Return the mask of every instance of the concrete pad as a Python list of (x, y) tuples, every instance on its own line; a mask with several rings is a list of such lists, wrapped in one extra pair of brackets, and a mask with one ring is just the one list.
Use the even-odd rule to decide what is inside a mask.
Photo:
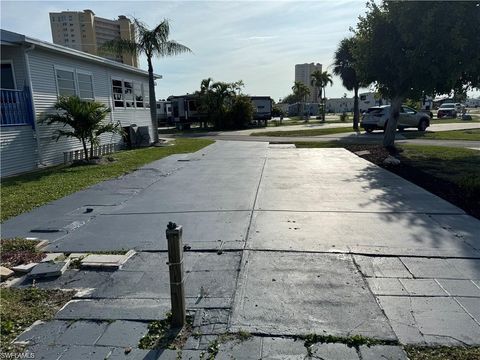
[[(110, 274), (106, 272), (100, 272), (77, 270), (66, 270), (62, 276), (55, 278), (35, 279), (35, 285), (40, 288), (45, 289), (81, 289), (98, 287), (99, 285), (107, 280)], [(28, 278), (16, 286), (21, 287), (30, 287), (33, 283), (33, 279), (28, 279)]]
[(57, 360), (61, 358), (61, 357), (70, 347), (64, 346), (38, 344), (40, 345), (36, 345), (29, 347), (26, 351), (26, 355), (31, 357), (31, 359), (51, 360), (53, 359)]
[(438, 279), (437, 281), (442, 288), (451, 296), (455, 296), (480, 297), (480, 287), (475, 284), (472, 280), (458, 280)]
[(107, 327), (108, 323), (106, 322), (89, 321), (85, 321), (81, 320), (73, 323), (69, 323), (68, 328), (54, 341), (58, 345), (83, 345), (87, 346), (88, 345), (93, 346), (100, 337), (104, 332)]
[(115, 321), (109, 325), (105, 332), (101, 336), (96, 343), (96, 345), (107, 346), (113, 346), (126, 348), (127, 347), (138, 347), (140, 339), (148, 332), (148, 322), (128, 321), (120, 321)]
[(480, 324), (480, 299), (476, 298), (458, 297), (456, 298), (455, 298), (468, 314), (473, 318), (474, 318), (477, 323)]
[(0, 266), (0, 280), (3, 281), (9, 278), (14, 275), (14, 271), (11, 270), (3, 266)]
[(92, 254), (88, 255), (81, 260), (81, 266), (87, 268), (98, 268), (117, 269), (121, 267), (127, 260), (135, 254), (136, 251), (130, 250), (124, 255), (99, 254)]
[(63, 320), (75, 320), (79, 319), (92, 320), (132, 320), (143, 321), (154, 320), (163, 317), (166, 312), (170, 310), (170, 301), (165, 299), (103, 299), (93, 300), (87, 299), (85, 300), (73, 300), (66, 304), (55, 316), (56, 319)]
[(355, 348), (349, 347), (347, 345), (343, 344), (327, 343), (329, 344), (318, 344), (312, 345), (312, 351), (314, 358), (324, 359), (339, 360), (355, 360), (359, 359), (359, 357)]
[(368, 360), (370, 359), (374, 360), (375, 359), (401, 360), (409, 360), (404, 350), (399, 346), (376, 345), (371, 347), (365, 346), (360, 346), (359, 350), (362, 357), (362, 359)]
[(295, 335), (313, 333), (326, 333), (334, 335), (347, 336), (354, 334), (393, 340), (395, 337), (387, 321), (362, 278), (356, 269), (350, 256), (326, 254), (307, 254), (271, 252), (249, 252), (246, 259), (246, 264), (239, 277), (239, 288), (236, 293), (231, 323), (233, 332), (240, 330), (276, 335)]
[(15, 339), (14, 343), (25, 343), (31, 345), (42, 345), (47, 346), (54, 345), (56, 341), (69, 327), (70, 323), (66, 321), (52, 320), (47, 322), (37, 321), (29, 327)]
[(447, 263), (452, 266), (457, 270), (465, 277), (469, 279), (480, 280), (480, 259), (447, 259)]
[(41, 262), (46, 262), (55, 261), (60, 258), (63, 258), (65, 254), (56, 252), (57, 253), (46, 253), (46, 255), (42, 260)]
[(307, 356), (307, 351), (302, 340), (295, 340), (290, 338), (270, 337), (264, 337), (262, 345), (262, 359), (287, 359), (291, 360), (298, 359), (298, 360), (303, 359)]
[(63, 354), (58, 360), (83, 360), (87, 359), (92, 360), (105, 360), (112, 351), (112, 348), (95, 346), (70, 346)]
[[(343, 158), (335, 157), (339, 154), (338, 149), (309, 149), (315, 151), (315, 157), (303, 157), (304, 152), (297, 150), (299, 157), (288, 156), (292, 160), (287, 169), (285, 159), (276, 160), (269, 155), (260, 186), (256, 206), (258, 210), (323, 211), (352, 211), (375, 212), (416, 212), (454, 214), (465, 214), (462, 210), (414, 185), (403, 179), (350, 153), (343, 153)], [(349, 184), (344, 187), (338, 186), (342, 181)]]
[(338, 252), (336, 251), (374, 254), (444, 256), (480, 256), (480, 252), (476, 252), (468, 244), (440, 226), (426, 215), (418, 214), (353, 213), (343, 214), (335, 212), (255, 211), (247, 247), (252, 249)]
[(241, 360), (257, 360), (262, 358), (262, 338), (258, 337), (252, 337), (248, 339), (243, 341), (239, 340), (235, 340), (220, 344), (218, 353), (215, 358), (217, 360), (228, 360), (232, 359)]
[(12, 270), (17, 273), (21, 274), (25, 274), (31, 271), (38, 263), (30, 263), (28, 264), (24, 264), (12, 267), (11, 271)]
[(407, 291), (399, 280), (395, 278), (366, 278), (367, 282), (373, 294), (377, 295), (408, 296), (409, 293)]
[(443, 227), (447, 230), (451, 232), (469, 244), (475, 249), (480, 250), (480, 221), (472, 216), (466, 215), (431, 215), (432, 220), (436, 221)]
[(367, 277), (374, 277), (397, 278), (411, 278), (412, 275), (398, 257), (385, 257), (367, 256), (353, 255), (354, 260), (362, 274)]
[(184, 227), (183, 242), (189, 245), (193, 250), (210, 249), (239, 249), (243, 248), (251, 214), (250, 211), (234, 211), (232, 212), (199, 212), (159, 214), (102, 215), (96, 218), (79, 231), (69, 234), (62, 239), (47, 246), (52, 250), (59, 250), (71, 252), (86, 251), (102, 251), (126, 249), (145, 250), (167, 250), (167, 244), (165, 234), (166, 226), (170, 220)]
[(52, 262), (41, 262), (36, 266), (29, 272), (27, 277), (31, 279), (48, 278), (61, 276), (65, 272), (69, 265), (70, 260), (65, 261), (56, 263)]
[(478, 345), (480, 342), (480, 325), (473, 320), (453, 298), (441, 297), (402, 297), (378, 296), (379, 302), (388, 318), (397, 336), (402, 344), (414, 344), (423, 343), (443, 345)]
[[(416, 278), (433, 278), (456, 279), (471, 279), (471, 274), (467, 274), (457, 268), (452, 264), (457, 262), (457, 259), (450, 261), (446, 259), (428, 258), (424, 258), (402, 257), (401, 260), (408, 269), (414, 276)], [(460, 267), (461, 262), (459, 262)]]
[(410, 295), (415, 296), (449, 296), (440, 285), (433, 279), (401, 279), (399, 280)]
[[(130, 352), (126, 353), (124, 348), (115, 348), (112, 352), (108, 358), (108, 360), (152, 360), (165, 359), (177, 360), (176, 351), (166, 350), (168, 352), (163, 352), (160, 350), (155, 349), (151, 350), (133, 349)], [(173, 355), (166, 355), (171, 352)]]

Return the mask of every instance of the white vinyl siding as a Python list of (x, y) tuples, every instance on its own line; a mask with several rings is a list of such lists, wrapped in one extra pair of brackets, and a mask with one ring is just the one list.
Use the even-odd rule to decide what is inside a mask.
[[(143, 75), (116, 68), (93, 63), (80, 58), (54, 53), (37, 47), (29, 55), (33, 92), (37, 119), (37, 123), (49, 113), (56, 113), (53, 107), (58, 98), (56, 80), (55, 69), (74, 69), (77, 75), (82, 74), (90, 74), (92, 81), (92, 89), (95, 101), (103, 103), (113, 110), (105, 121), (115, 123), (119, 121), (124, 128), (133, 124), (140, 126), (148, 126), (151, 140), (153, 136), (152, 123), (150, 117), (150, 112), (142, 108), (116, 108), (113, 103), (112, 84), (112, 78), (129, 79), (134, 82), (144, 83), (148, 82), (148, 75)], [(38, 129), (43, 160), (46, 165), (55, 165), (63, 162), (63, 152), (81, 149), (81, 144), (77, 139), (62, 138), (55, 142), (55, 129), (61, 129), (62, 125), (54, 125), (38, 124)], [(122, 143), (121, 136), (108, 133), (101, 136), (101, 143)], [(79, 83), (78, 90), (82, 86), (83, 91), (88, 90)]]
[(34, 170), (37, 168), (38, 160), (37, 162), (36, 142), (34, 138), (34, 132), (31, 126), (5, 126), (1, 128), (0, 143), (0, 155), (1, 169), (0, 171), (1, 177), (4, 177)]

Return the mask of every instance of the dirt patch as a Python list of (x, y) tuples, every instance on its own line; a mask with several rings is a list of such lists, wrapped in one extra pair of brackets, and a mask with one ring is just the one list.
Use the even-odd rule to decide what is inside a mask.
[(460, 208), (473, 217), (480, 219), (480, 214), (479, 199), (474, 196), (465, 196), (465, 191), (459, 184), (437, 177), (418, 168), (409, 164), (407, 159), (400, 154), (398, 157), (402, 162), (397, 165), (384, 164), (383, 160), (389, 155), (387, 150), (380, 145), (366, 144), (352, 144), (350, 145), (343, 145), (346, 149), (354, 153), (361, 151), (368, 151), (370, 154), (365, 154), (357, 155), (419, 186), (436, 195)]
[(29, 240), (18, 238), (12, 239), (4, 239), (0, 240), (0, 261), (1, 265), (10, 268), (16, 266), (33, 262), (39, 262), (47, 255), (38, 251), (35, 246), (38, 244), (38, 241)]

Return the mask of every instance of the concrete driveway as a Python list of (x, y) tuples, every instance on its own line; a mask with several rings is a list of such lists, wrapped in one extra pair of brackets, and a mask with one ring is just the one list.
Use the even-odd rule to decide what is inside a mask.
[[(449, 203), (343, 149), (297, 149), (290, 145), (270, 145), (264, 142), (218, 142), (194, 154), (177, 155), (155, 162), (121, 178), (104, 182), (5, 222), (2, 227), (2, 237), (15, 236), (49, 238), (49, 251), (82, 252), (104, 250), (135, 249), (139, 252), (116, 273), (70, 270), (57, 279), (38, 283), (39, 287), (84, 289), (79, 296), (58, 313), (55, 321), (36, 327), (22, 336), (32, 340), (32, 348), (40, 354), (55, 351), (65, 358), (94, 352), (108, 358), (122, 352), (122, 347), (131, 346), (141, 357), (149, 354), (134, 347), (146, 329), (145, 322), (158, 319), (170, 308), (164, 233), (168, 220), (184, 226), (184, 242), (190, 247), (185, 257), (187, 306), (195, 314), (194, 329), (202, 335), (188, 340), (183, 356), (198, 357), (218, 335), (230, 331), (247, 331), (255, 336), (245, 341), (228, 341), (221, 344), (218, 358), (256, 359), (261, 358), (302, 358), (308, 353), (301, 341), (295, 342), (293, 337), (309, 334), (342, 336), (363, 335), (389, 343), (463, 345), (480, 344), (480, 222)], [(341, 343), (316, 345), (313, 352), (331, 359), (373, 359), (395, 353), (396, 358), (406, 358), (399, 346), (349, 348)], [(58, 340), (63, 329), (74, 320), (83, 319), (82, 332), (97, 331), (99, 335), (93, 339), (79, 338), (68, 343)], [(139, 330), (125, 340), (120, 334), (125, 327)], [(167, 351), (153, 354), (157, 358), (175, 358)], [(46, 342), (55, 344), (54, 349), (45, 347)]]

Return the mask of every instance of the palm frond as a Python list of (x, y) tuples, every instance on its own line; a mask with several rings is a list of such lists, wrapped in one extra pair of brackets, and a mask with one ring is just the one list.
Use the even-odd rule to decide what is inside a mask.
[(137, 42), (125, 39), (116, 39), (105, 42), (99, 49), (100, 54), (109, 54), (120, 55), (123, 53), (127, 53), (132, 55), (137, 56), (141, 53), (143, 49)]

